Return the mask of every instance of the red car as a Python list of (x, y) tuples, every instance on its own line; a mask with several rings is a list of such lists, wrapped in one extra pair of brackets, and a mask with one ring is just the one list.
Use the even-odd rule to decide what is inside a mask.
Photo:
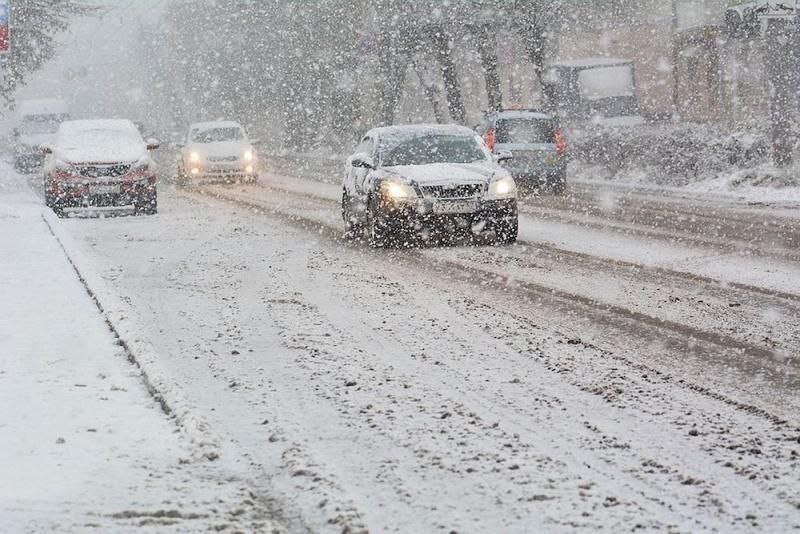
[(152, 139), (145, 143), (134, 124), (127, 120), (79, 120), (63, 122), (59, 127), (54, 144), (45, 146), (44, 179), (45, 203), (59, 215), (63, 215), (65, 209), (87, 207), (132, 207), (135, 213), (153, 214), (157, 212), (156, 176), (149, 151), (158, 148), (158, 142)]

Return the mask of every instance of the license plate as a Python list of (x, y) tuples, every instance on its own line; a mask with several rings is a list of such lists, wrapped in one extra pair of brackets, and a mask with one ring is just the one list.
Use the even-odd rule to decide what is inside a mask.
[(100, 185), (96, 186), (90, 186), (89, 191), (90, 195), (111, 195), (120, 193), (120, 187), (117, 185)]
[(473, 201), (450, 201), (448, 202), (438, 202), (433, 204), (433, 210), (435, 214), (455, 214), (472, 213), (476, 211), (477, 207), (477, 203)]

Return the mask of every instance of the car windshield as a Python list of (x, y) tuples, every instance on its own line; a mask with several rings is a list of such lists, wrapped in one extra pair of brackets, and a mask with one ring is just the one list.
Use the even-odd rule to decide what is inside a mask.
[(193, 142), (202, 143), (207, 143), (242, 140), (244, 138), (244, 134), (241, 128), (235, 127), (219, 127), (217, 128), (213, 128), (201, 130), (193, 130), (191, 138)]
[(485, 148), (478, 142), (477, 138), (460, 135), (449, 135), (434, 134), (430, 135), (421, 135), (406, 139), (393, 146), (385, 148), (383, 152), (382, 162), (383, 166), (417, 165), (440, 163), (470, 163), (489, 160), (489, 156)]
[(46, 115), (34, 115), (26, 116), (20, 125), (19, 131), (24, 134), (48, 134), (56, 132), (60, 123), (66, 119), (66, 115), (54, 114), (50, 114)]
[(116, 147), (134, 144), (142, 144), (144, 140), (134, 131), (104, 128), (93, 129), (75, 130), (59, 134), (59, 142), (58, 144), (66, 148), (74, 148), (92, 147), (96, 148), (109, 147)]
[(497, 121), (496, 130), (496, 142), (501, 143), (535, 144), (542, 143), (554, 143), (554, 129), (552, 121), (548, 119), (532, 119), (524, 118), (522, 119), (503, 119)]

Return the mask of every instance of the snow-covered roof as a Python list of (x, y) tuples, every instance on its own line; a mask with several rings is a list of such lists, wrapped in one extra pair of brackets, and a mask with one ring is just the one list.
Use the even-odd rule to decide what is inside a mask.
[(237, 122), (233, 121), (209, 121), (203, 122), (194, 123), (190, 125), (190, 130), (205, 130), (217, 128), (236, 128), (243, 129), (241, 125)]
[(607, 57), (590, 57), (588, 58), (584, 58), (562, 61), (555, 62), (549, 65), (549, 67), (589, 68), (620, 65), (633, 63), (630, 59)]
[(40, 115), (62, 115), (68, 113), (68, 106), (63, 100), (57, 99), (34, 99), (30, 100), (22, 100), (17, 107), (19, 116)]
[(375, 128), (369, 131), (368, 134), (383, 140), (402, 139), (426, 135), (435, 135), (472, 136), (476, 135), (474, 131), (464, 126), (449, 124), (445, 125), (441, 124), (411, 124), (407, 125), (397, 125)]
[(59, 131), (64, 133), (75, 132), (80, 132), (98, 130), (106, 130), (126, 132), (135, 132), (138, 136), (138, 130), (134, 124), (129, 120), (125, 119), (94, 119), (92, 120), (72, 120), (63, 122), (60, 127)]

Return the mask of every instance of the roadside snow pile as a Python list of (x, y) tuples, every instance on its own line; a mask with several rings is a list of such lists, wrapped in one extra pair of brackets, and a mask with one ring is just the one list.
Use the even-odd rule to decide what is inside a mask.
[(594, 128), (572, 132), (573, 157), (580, 166), (589, 166), (588, 173), (596, 178), (655, 185), (698, 188), (700, 182), (715, 183), (713, 189), (720, 190), (723, 183), (729, 191), (748, 186), (779, 188), (800, 186), (798, 169), (778, 169), (771, 165), (771, 148), (768, 132), (764, 130), (729, 132), (722, 126), (690, 124), (672, 126), (658, 125), (629, 128)]

